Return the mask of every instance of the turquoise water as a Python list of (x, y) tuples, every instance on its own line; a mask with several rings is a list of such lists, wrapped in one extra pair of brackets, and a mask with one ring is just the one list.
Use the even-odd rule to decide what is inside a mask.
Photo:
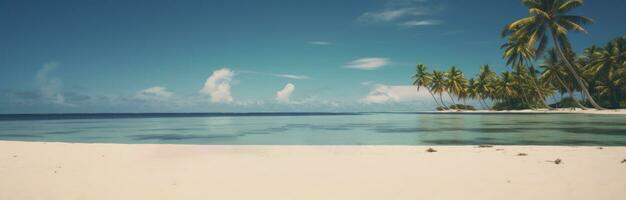
[(182, 144), (233, 144), (256, 145), (464, 145), (487, 144), (526, 145), (581, 145), (626, 146), (626, 117), (617, 115), (549, 114), (441, 114), (419, 113), (345, 113), (341, 114), (309, 113), (271, 113), (267, 114), (117, 114), (33, 115), (0, 115), (0, 140), (66, 142), (99, 143), (159, 143)]

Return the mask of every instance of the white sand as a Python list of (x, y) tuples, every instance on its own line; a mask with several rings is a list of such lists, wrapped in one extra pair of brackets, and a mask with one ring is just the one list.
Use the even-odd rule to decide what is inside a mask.
[[(270, 199), (274, 200), (333, 199), (341, 200), (446, 199), (626, 199), (626, 163), (621, 163), (626, 157), (626, 147), (574, 147), (498, 146), (491, 148), (479, 148), (470, 146), (434, 147), (439, 152), (426, 154), (425, 147), (395, 146), (222, 146), (176, 145), (79, 144), (0, 141), (0, 200), (42, 199), (49, 200), (86, 199), (90, 200), (107, 199)], [(560, 165), (545, 161), (557, 158), (564, 160)], [(525, 157), (515, 156), (521, 152), (528, 153)]]
[(505, 110), (501, 111), (489, 110), (480, 110), (470, 111), (458, 110), (454, 110), (436, 111), (439, 113), (497, 113), (561, 113), (584, 114), (589, 114), (612, 115), (626, 115), (626, 109), (621, 109), (599, 110), (593, 109), (583, 110), (579, 108), (574, 109), (566, 108), (561, 108), (552, 110), (546, 109), (541, 109), (533, 110), (529, 109), (523, 110)]

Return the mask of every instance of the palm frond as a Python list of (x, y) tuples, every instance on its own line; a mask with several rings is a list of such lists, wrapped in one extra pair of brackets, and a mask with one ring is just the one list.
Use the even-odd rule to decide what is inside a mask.
[(564, 13), (569, 11), (575, 8), (583, 5), (584, 1), (582, 0), (566, 0), (565, 2), (561, 4), (557, 10), (560, 13)]

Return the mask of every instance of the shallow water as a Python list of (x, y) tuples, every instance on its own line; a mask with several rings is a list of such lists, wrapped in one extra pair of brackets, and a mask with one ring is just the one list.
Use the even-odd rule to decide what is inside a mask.
[(278, 145), (464, 145), (487, 144), (518, 145), (569, 145), (626, 146), (626, 117), (618, 115), (552, 114), (442, 114), (420, 113), (258, 113), (230, 114), (226, 113), (216, 114), (126, 114), (20, 115), (0, 115), (0, 140), (99, 143), (159, 143), (182, 144), (217, 144)]

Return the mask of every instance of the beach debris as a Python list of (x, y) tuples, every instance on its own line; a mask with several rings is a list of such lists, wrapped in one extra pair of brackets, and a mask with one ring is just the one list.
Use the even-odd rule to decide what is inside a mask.
[(495, 150), (497, 151), (503, 151), (505, 149), (500, 148), (498, 149)]
[(518, 153), (517, 156), (526, 156), (529, 154), (523, 153)]
[(492, 148), (493, 146), (494, 145), (486, 144), (482, 144), (477, 147), (482, 148)]
[(17, 158), (18, 156), (17, 155), (13, 155), (13, 158)]
[(625, 159), (620, 162), (622, 163), (626, 163), (626, 159)]
[(432, 148), (429, 148), (425, 151), (431, 153), (436, 152), (438, 151)]
[(604, 148), (602, 147), (597, 147), (597, 149), (602, 150)]
[(548, 162), (552, 162), (556, 164), (557, 164), (557, 165), (562, 163), (562, 160), (557, 158), (558, 159), (551, 161), (553, 160), (545, 161)]

